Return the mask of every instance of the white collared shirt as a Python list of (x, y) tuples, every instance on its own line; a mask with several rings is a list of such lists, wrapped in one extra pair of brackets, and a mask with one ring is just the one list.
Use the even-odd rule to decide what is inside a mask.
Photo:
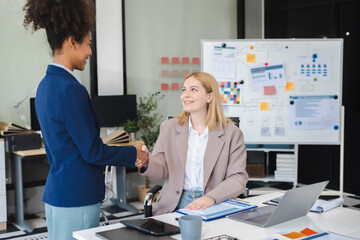
[(199, 190), (203, 191), (204, 185), (203, 187), (204, 165), (204, 156), (208, 140), (208, 130), (207, 126), (205, 130), (200, 136), (197, 131), (193, 129), (190, 118), (189, 116), (189, 131), (188, 146), (186, 163), (185, 172), (184, 186), (184, 190)]
[(68, 72), (73, 76), (74, 76), (77, 81), (81, 84), (81, 80), (70, 70), (64, 66), (56, 63), (50, 63), (50, 65), (56, 66), (64, 69)]

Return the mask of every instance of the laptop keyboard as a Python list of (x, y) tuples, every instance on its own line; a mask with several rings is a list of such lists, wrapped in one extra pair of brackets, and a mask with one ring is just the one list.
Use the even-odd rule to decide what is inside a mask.
[(272, 213), (273, 212), (270, 212), (268, 213), (254, 217), (250, 218), (245, 221), (247, 221), (258, 224), (263, 225), (267, 222), (270, 217)]

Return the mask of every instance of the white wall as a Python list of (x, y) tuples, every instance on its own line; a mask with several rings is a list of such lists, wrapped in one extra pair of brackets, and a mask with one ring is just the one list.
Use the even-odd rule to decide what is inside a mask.
[[(160, 61), (161, 57), (200, 57), (201, 50), (200, 39), (230, 39), (237, 38), (237, 15), (236, 0), (179, 0), (175, 1), (163, 0), (125, 0), (125, 14), (127, 90), (128, 94), (137, 94), (137, 96), (143, 96), (150, 92), (155, 92), (160, 90), (160, 84), (163, 82), (170, 83), (175, 82), (182, 83), (183, 77), (175, 78), (165, 78), (161, 77), (161, 69), (174, 68), (174, 66), (161, 66)], [(180, 90), (163, 91), (165, 98), (160, 104), (159, 109), (165, 119), (167, 116), (176, 114), (181, 112), (182, 108), (180, 101)], [(199, 65), (195, 66), (175, 66), (176, 68), (187, 67), (191, 70), (201, 70)]]
[[(0, 0), (0, 92), (0, 121), (11, 121), (25, 126), (19, 117), (13, 106), (23, 99), (28, 96), (35, 97), (35, 92), (40, 80), (44, 77), (47, 66), (52, 60), (51, 51), (46, 38), (45, 30), (40, 30), (34, 33), (30, 28), (27, 32), (22, 25), (24, 16), (22, 9), (25, 2), (24, 0)], [(90, 75), (89, 73), (90, 65), (88, 64), (84, 72), (76, 72), (83, 84), (89, 91), (90, 81)], [(28, 99), (19, 107), (24, 114), (30, 125), (30, 104)]]
[(110, 95), (124, 95), (124, 79), (123, 56), (123, 50), (122, 7), (121, 1), (117, 0), (111, 0), (101, 1), (102, 0), (96, 2), (96, 16), (97, 52), (98, 94), (99, 96)]

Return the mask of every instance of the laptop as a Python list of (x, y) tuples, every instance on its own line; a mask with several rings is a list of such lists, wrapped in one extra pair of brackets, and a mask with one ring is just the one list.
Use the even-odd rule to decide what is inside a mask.
[(238, 213), (228, 216), (229, 219), (235, 220), (250, 224), (255, 225), (262, 227), (267, 227), (300, 217), (304, 216), (308, 213), (312, 206), (318, 198), (327, 185), (329, 181), (325, 181), (289, 190), (286, 192), (279, 202), (278, 206), (266, 206), (253, 209), (243, 212)]

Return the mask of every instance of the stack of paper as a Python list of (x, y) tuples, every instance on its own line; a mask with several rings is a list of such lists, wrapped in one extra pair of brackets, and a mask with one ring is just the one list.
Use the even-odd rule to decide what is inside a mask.
[(276, 157), (276, 169), (274, 173), (276, 181), (277, 180), (288, 180), (292, 181), (294, 179), (295, 169), (295, 155), (293, 154), (277, 154)]
[(325, 212), (332, 209), (337, 207), (343, 204), (344, 203), (344, 199), (342, 198), (339, 198), (328, 201), (319, 199), (315, 202), (310, 211), (320, 213)]

